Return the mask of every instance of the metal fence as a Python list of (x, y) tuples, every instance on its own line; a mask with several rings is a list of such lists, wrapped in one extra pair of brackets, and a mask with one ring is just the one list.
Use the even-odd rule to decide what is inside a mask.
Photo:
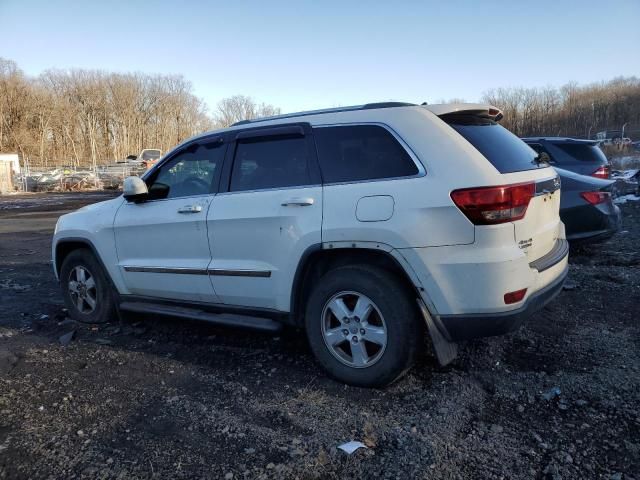
[(145, 165), (139, 164), (122, 163), (103, 166), (99, 166), (94, 169), (68, 167), (48, 168), (28, 168), (22, 173), (13, 177), (14, 191), (32, 192), (47, 191), (78, 191), (89, 190), (120, 189), (125, 177), (135, 175), (142, 175), (146, 170)]

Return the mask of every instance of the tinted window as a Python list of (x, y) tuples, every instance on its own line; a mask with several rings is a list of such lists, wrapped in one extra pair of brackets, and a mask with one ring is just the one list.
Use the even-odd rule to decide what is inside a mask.
[(545, 152), (545, 151), (542, 146), (543, 145), (537, 144), (533, 144), (529, 143), (528, 145), (538, 153), (542, 153)]
[(143, 152), (142, 156), (142, 160), (152, 160), (159, 159), (162, 153), (158, 150), (148, 150)]
[(391, 133), (381, 126), (369, 125), (343, 126), (314, 128), (314, 134), (324, 183), (344, 182), (410, 176), (418, 173), (418, 169), (406, 150), (401, 146)]
[(586, 144), (571, 144), (568, 143), (564, 144), (553, 144), (554, 147), (558, 148), (575, 159), (575, 160), (596, 163), (600, 164), (603, 163), (607, 163), (606, 157), (598, 146)]
[(267, 137), (265, 138), (241, 140), (237, 143), (230, 188), (231, 191), (241, 191), (309, 185), (310, 179), (308, 165), (308, 143), (304, 137)]
[[(549, 163), (549, 164), (553, 164), (557, 163), (556, 161), (551, 155), (541, 144), (531, 143), (527, 143), (528, 146), (534, 150), (538, 155), (539, 153), (539, 158)], [(546, 159), (545, 157), (543, 154), (546, 154)]]
[(225, 149), (222, 143), (213, 143), (206, 145), (196, 145), (177, 154), (167, 162), (162, 165), (150, 178), (147, 182), (151, 199), (174, 198), (206, 194), (210, 193), (218, 170), (222, 164)]
[(503, 127), (490, 120), (470, 115), (458, 115), (460, 116), (443, 117), (443, 119), (470, 143), (501, 173), (507, 173), (548, 167), (543, 163), (539, 165), (533, 160), (538, 154), (519, 138)]

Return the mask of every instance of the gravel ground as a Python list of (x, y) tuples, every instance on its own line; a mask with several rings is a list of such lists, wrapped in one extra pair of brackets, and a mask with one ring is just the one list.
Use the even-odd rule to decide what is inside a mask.
[[(399, 478), (640, 478), (640, 360), (638, 317), (640, 301), (640, 201), (623, 204), (623, 230), (607, 243), (573, 249), (568, 289), (519, 331), (507, 336), (463, 344), (461, 357), (446, 368), (439, 367), (428, 350), (405, 378), (385, 390), (358, 389), (330, 381), (316, 366), (301, 332), (289, 328), (276, 336), (228, 329), (176, 319), (129, 316), (122, 322), (94, 328), (67, 320), (49, 262), (50, 237), (56, 217), (63, 211), (106, 198), (104, 194), (46, 195), (0, 198), (0, 479), (118, 478)], [(348, 440), (360, 440), (370, 447), (348, 455), (335, 447)], [(58, 338), (73, 331), (74, 338), (64, 347)]]

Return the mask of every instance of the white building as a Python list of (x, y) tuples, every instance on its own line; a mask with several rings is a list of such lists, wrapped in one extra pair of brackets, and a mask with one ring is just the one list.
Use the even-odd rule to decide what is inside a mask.
[(20, 169), (19, 157), (18, 154), (0, 154), (0, 194), (14, 191), (14, 186), (13, 179), (14, 175), (19, 174), (21, 170)]
[(7, 162), (7, 161), (12, 163), (12, 167), (14, 174), (20, 174), (21, 172), (19, 157), (17, 153), (0, 153), (0, 161), (3, 162)]

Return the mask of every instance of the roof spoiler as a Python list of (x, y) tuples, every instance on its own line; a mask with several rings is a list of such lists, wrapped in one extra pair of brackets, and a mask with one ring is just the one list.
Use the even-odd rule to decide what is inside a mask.
[(498, 122), (503, 118), (503, 112), (495, 106), (487, 104), (459, 103), (452, 103), (450, 104), (440, 104), (424, 105), (423, 108), (425, 108), (438, 116), (451, 115), (474, 115), (489, 119)]

